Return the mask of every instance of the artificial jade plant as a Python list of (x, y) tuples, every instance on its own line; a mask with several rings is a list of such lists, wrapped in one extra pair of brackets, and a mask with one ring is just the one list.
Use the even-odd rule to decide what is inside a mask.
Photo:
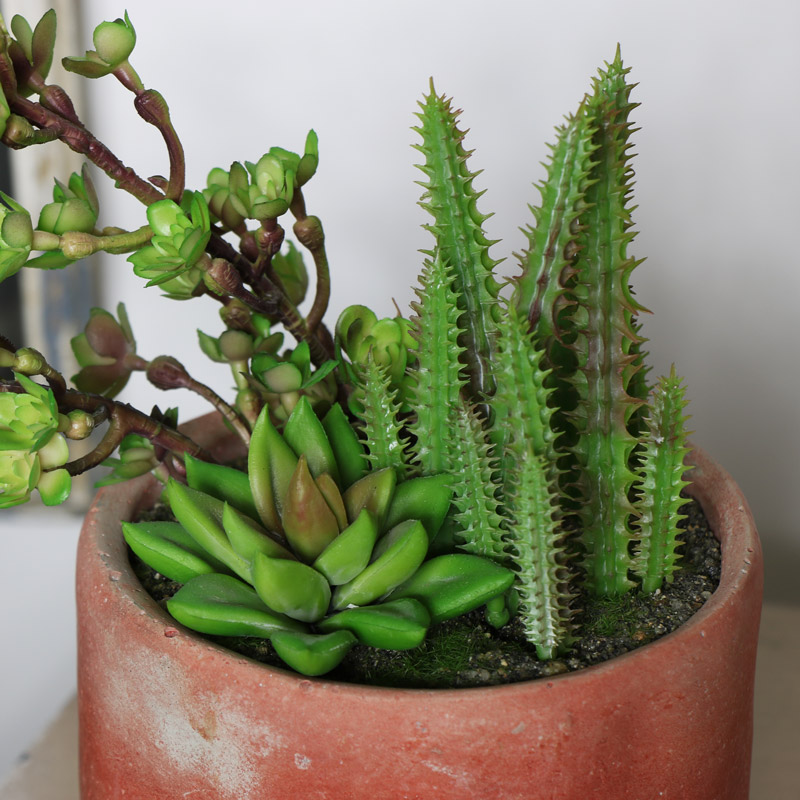
[[(502, 279), (496, 274), (462, 131), (449, 101), (431, 86), (417, 113), (423, 207), (430, 213), (431, 248), (424, 255), (412, 316), (381, 319), (363, 305), (350, 305), (331, 328), (325, 321), (331, 278), (321, 221), (306, 212), (306, 186), (319, 164), (317, 136), (310, 131), (302, 155), (275, 146), (256, 159), (210, 170), (206, 187), (186, 188), (184, 151), (162, 95), (146, 87), (130, 61), (137, 38), (129, 17), (100, 24), (94, 31), (94, 51), (62, 61), (66, 69), (90, 79), (113, 76), (133, 95), (134, 109), (165, 139), (169, 176), (143, 179), (90, 133), (61, 87), (46, 83), (56, 36), (56, 14), (51, 10), (33, 27), (18, 15), (0, 33), (0, 123), (3, 143), (14, 150), (60, 139), (143, 204), (141, 228), (97, 227), (101, 210), (89, 168), (56, 181), (53, 198), (33, 224), (30, 212), (4, 193), (0, 234), (0, 281), (25, 268), (61, 269), (93, 253), (126, 254), (134, 273), (172, 300), (189, 300), (202, 294), (217, 300), (224, 331), (199, 334), (199, 346), (211, 360), (230, 364), (233, 390), (206, 385), (171, 355), (141, 356), (123, 303), (113, 313), (97, 308), (71, 344), (80, 369), (69, 384), (43, 354), (0, 337), (0, 365), (10, 374), (0, 382), (0, 508), (27, 502), (35, 488), (48, 506), (66, 500), (73, 476), (102, 464), (112, 468), (103, 485), (153, 472), (176, 521), (123, 523), (130, 548), (156, 571), (183, 585), (167, 604), (176, 620), (205, 634), (266, 637), (284, 662), (304, 674), (322, 674), (334, 668), (354, 644), (406, 650), (420, 645), (432, 625), (481, 607), (496, 628), (517, 617), (542, 660), (567, 651), (577, 635), (576, 597), (581, 591), (600, 596), (657, 591), (678, 569), (678, 531), (686, 445), (683, 387), (674, 372), (650, 386), (630, 274), (638, 263), (627, 251), (631, 238), (630, 88), (619, 52), (600, 72), (574, 114), (558, 129), (516, 276)], [(187, 388), (205, 397), (247, 449), (246, 471), (218, 463), (177, 427), (177, 410), (143, 412), (115, 399), (135, 371), (161, 389)], [(103, 429), (92, 452), (70, 461), (69, 443)], [(315, 292), (301, 312), (310, 282), (303, 251), (313, 264)]]

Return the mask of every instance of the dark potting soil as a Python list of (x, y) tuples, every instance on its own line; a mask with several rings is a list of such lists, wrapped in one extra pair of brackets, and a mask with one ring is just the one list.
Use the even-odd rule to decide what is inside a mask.
[[(688, 517), (679, 524), (683, 528), (680, 567), (672, 582), (649, 596), (633, 591), (619, 598), (599, 599), (581, 593), (574, 602), (579, 626), (576, 640), (569, 652), (554, 660), (542, 661), (537, 658), (535, 649), (525, 638), (522, 626), (518, 619), (498, 630), (487, 623), (481, 609), (433, 627), (421, 647), (408, 651), (381, 650), (364, 646), (355, 646), (336, 670), (324, 675), (325, 679), (364, 684), (414, 688), (447, 688), (495, 685), (551, 676), (581, 669), (610, 659), (649, 643), (673, 631), (691, 617), (711, 595), (719, 583), (721, 563), (720, 545), (713, 534), (698, 503), (692, 499), (681, 510)], [(269, 665), (285, 668), (267, 640), (248, 637), (236, 638), (208, 637), (227, 647)], [(165, 610), (166, 601), (181, 586), (156, 573), (131, 553), (131, 564), (144, 587)]]

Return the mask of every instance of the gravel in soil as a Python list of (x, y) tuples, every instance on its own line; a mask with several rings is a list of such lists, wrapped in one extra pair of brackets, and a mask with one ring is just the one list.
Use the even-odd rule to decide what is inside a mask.
[[(569, 652), (554, 660), (542, 661), (537, 658), (535, 648), (526, 641), (522, 626), (518, 619), (498, 630), (486, 623), (482, 609), (443, 623), (432, 629), (422, 646), (410, 651), (380, 650), (363, 646), (355, 646), (336, 670), (325, 675), (325, 679), (364, 684), (416, 688), (454, 688), (495, 685), (552, 676), (581, 669), (610, 659), (649, 643), (674, 630), (690, 618), (711, 595), (719, 584), (721, 559), (719, 543), (710, 530), (698, 502), (690, 501), (681, 510), (687, 517), (679, 524), (683, 528), (680, 567), (672, 582), (651, 595), (631, 592), (619, 598), (597, 599), (581, 593), (576, 599), (578, 635)], [(133, 566), (144, 587), (163, 608), (180, 585), (164, 578), (131, 555)], [(221, 644), (254, 659), (274, 666), (285, 667), (267, 641), (249, 638), (215, 639)]]

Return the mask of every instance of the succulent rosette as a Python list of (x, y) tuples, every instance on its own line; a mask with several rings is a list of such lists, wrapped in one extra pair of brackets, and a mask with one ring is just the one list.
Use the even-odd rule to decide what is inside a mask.
[(15, 374), (15, 378), (24, 392), (0, 392), (0, 509), (28, 501), (34, 488), (38, 489), (46, 505), (60, 504), (68, 497), (72, 479), (66, 470), (56, 468), (65, 465), (69, 457), (68, 447), (63, 436), (57, 432), (59, 427), (59, 414), (52, 391), (37, 384), (25, 375)]
[(430, 557), (431, 546), (451, 505), (450, 477), (439, 475), (400, 480), (393, 468), (370, 469), (358, 437), (338, 404), (320, 420), (303, 397), (280, 433), (264, 409), (253, 430), (246, 473), (187, 457), (187, 485), (170, 480), (165, 493), (177, 522), (124, 523), (125, 538), (136, 554), (158, 572), (185, 585), (168, 601), (169, 611), (179, 622), (204, 634), (231, 636), (254, 636), (269, 639), (278, 656), (295, 670), (308, 675), (320, 675), (336, 667), (355, 644), (392, 649), (410, 649), (422, 643), (430, 626), (478, 607), (505, 593), (514, 581), (513, 571), (482, 557), (461, 553)]
[(169, 297), (176, 299), (189, 299), (202, 286), (204, 271), (197, 266), (205, 253), (205, 248), (210, 238), (210, 219), (208, 206), (200, 191), (186, 194), (184, 201), (186, 210), (170, 199), (159, 200), (147, 208), (148, 222), (154, 233), (150, 244), (133, 253), (128, 259), (134, 266), (134, 274), (148, 280), (147, 286), (160, 285)]

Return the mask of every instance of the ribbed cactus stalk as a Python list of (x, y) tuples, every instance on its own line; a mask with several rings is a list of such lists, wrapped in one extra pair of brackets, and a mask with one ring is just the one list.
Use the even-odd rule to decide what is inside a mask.
[(569, 587), (569, 575), (566, 565), (565, 536), (560, 527), (556, 486), (550, 475), (550, 466), (544, 457), (535, 454), (527, 442), (521, 441), (511, 446), (518, 463), (512, 486), (507, 488), (509, 513), (507, 541), (517, 569), (516, 582), (527, 639), (536, 646), (538, 657), (551, 660), (570, 643), (573, 628), (571, 602), (573, 595)]
[(459, 315), (453, 284), (453, 271), (437, 250), (432, 260), (426, 261), (417, 290), (419, 301), (411, 304), (417, 315), (413, 321), (412, 335), (417, 339), (417, 363), (411, 371), (412, 385), (410, 402), (416, 413), (415, 419), (409, 424), (409, 429), (416, 442), (415, 453), (422, 475), (428, 475), (446, 471), (450, 467), (451, 441), (454, 416), (465, 380), (459, 358), (463, 350), (458, 341), (461, 330), (458, 323)]
[(618, 51), (616, 58), (594, 81), (594, 92), (586, 102), (595, 123), (593, 164), (586, 196), (587, 210), (582, 217), (579, 258), (574, 292), (578, 302), (574, 321), (580, 333), (575, 343), (579, 369), (574, 378), (580, 402), (575, 416), (580, 436), (575, 450), (581, 469), (581, 487), (584, 497), (581, 518), (587, 582), (594, 594), (618, 596), (633, 586), (627, 574), (631, 566), (630, 543), (634, 536), (631, 524), (635, 512), (629, 498), (636, 477), (630, 468), (630, 457), (636, 442), (627, 430), (630, 417), (643, 401), (628, 394), (631, 377), (637, 368), (635, 346), (638, 340), (633, 324), (633, 316), (641, 309), (630, 293), (630, 275), (637, 262), (627, 255), (627, 246), (634, 236), (628, 203), (632, 173), (629, 162), (630, 111), (634, 106), (628, 99), (630, 90)]
[(579, 251), (580, 215), (585, 212), (585, 195), (589, 182), (592, 154), (596, 146), (592, 140), (595, 131), (592, 125), (593, 119), (586, 111), (586, 104), (582, 102), (576, 113), (557, 129), (557, 140), (550, 148), (551, 152), (545, 179), (537, 185), (541, 198), (540, 206), (531, 208), (536, 223), (523, 229), (529, 245), (520, 258), (522, 271), (515, 279), (513, 303), (519, 313), (526, 316), (537, 340), (548, 348), (559, 329), (558, 314), (569, 304), (568, 289), (575, 273), (574, 264)]
[(494, 243), (487, 238), (481, 225), (490, 216), (478, 212), (477, 201), (482, 193), (473, 189), (472, 183), (476, 175), (466, 165), (470, 153), (463, 146), (464, 133), (458, 127), (458, 112), (454, 111), (449, 100), (437, 94), (431, 82), (430, 93), (420, 105), (420, 126), (414, 129), (422, 136), (422, 143), (414, 146), (425, 156), (425, 163), (419, 166), (428, 180), (419, 183), (426, 190), (419, 204), (433, 215), (435, 221), (427, 227), (436, 238), (436, 247), (442, 260), (454, 270), (454, 284), (460, 313), (459, 323), (463, 331), (464, 358), (472, 399), (479, 402), (492, 393), (494, 384), (492, 375), (493, 335), (495, 328), (494, 313), (499, 287), (492, 270), (498, 262), (490, 257), (489, 248)]
[(375, 470), (391, 467), (395, 470), (398, 476), (405, 476), (408, 470), (406, 447), (400, 436), (401, 426), (397, 420), (398, 406), (396, 399), (397, 392), (390, 387), (390, 380), (385, 369), (378, 365), (370, 353), (360, 373), (361, 382), (353, 394), (362, 422), (362, 428), (367, 449), (367, 458)]
[(660, 588), (664, 581), (671, 582), (679, 559), (677, 537), (680, 531), (676, 524), (685, 517), (678, 513), (685, 500), (680, 496), (681, 491), (689, 482), (683, 478), (685, 470), (684, 458), (688, 451), (684, 426), (686, 418), (683, 414), (686, 403), (684, 396), (685, 390), (673, 366), (669, 376), (661, 379), (653, 391), (650, 415), (646, 421), (648, 433), (644, 440), (641, 470), (642, 476), (641, 491), (637, 505), (640, 515), (638, 523), (640, 539), (633, 564), (633, 570), (642, 583), (642, 591), (650, 593)]
[(455, 519), (458, 524), (456, 535), (460, 548), (469, 553), (485, 556), (501, 563), (505, 562), (508, 553), (504, 540), (503, 519), (501, 515), (499, 495), (500, 486), (496, 481), (497, 472), (495, 460), (490, 456), (490, 449), (481, 420), (475, 411), (460, 404), (454, 419), (454, 425), (451, 432), (451, 473), (454, 477), (453, 485), (454, 491), (453, 503), (456, 509)]
[(506, 304), (499, 316), (497, 350), (495, 369), (497, 384), (491, 403), (494, 414), (494, 426), (504, 481), (514, 472), (518, 455), (508, 443), (527, 442), (534, 454), (545, 459), (549, 476), (552, 480), (557, 474), (556, 434), (552, 425), (553, 410), (547, 403), (552, 390), (545, 385), (550, 372), (543, 368), (544, 352), (535, 346), (533, 336), (528, 329), (528, 320), (519, 314), (512, 304)]

